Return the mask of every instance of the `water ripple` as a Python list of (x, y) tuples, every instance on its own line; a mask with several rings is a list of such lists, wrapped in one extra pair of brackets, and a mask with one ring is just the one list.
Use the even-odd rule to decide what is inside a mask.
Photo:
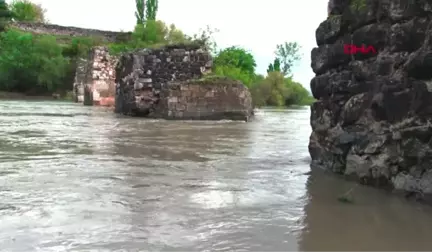
[[(375, 248), (387, 250), (406, 247), (396, 237), (408, 237), (417, 251), (430, 246), (431, 218), (430, 211), (418, 211), (418, 207), (398, 199), (371, 192), (369, 188), (358, 188), (359, 208), (337, 205), (336, 196), (353, 184), (337, 181), (319, 174), (309, 172), (309, 158), (307, 144), (310, 132), (308, 108), (284, 110), (276, 109), (258, 110), (256, 120), (249, 123), (228, 121), (212, 122), (148, 120), (118, 116), (101, 108), (58, 102), (34, 102), (0, 101), (0, 224), (0, 248), (4, 251), (138, 251), (146, 250), (207, 251), (234, 251), (341, 250), (357, 250), (366, 244), (375, 244)], [(365, 215), (380, 220), (380, 225), (366, 220)], [(392, 227), (393, 222), (405, 225), (403, 229)], [(378, 236), (368, 235), (375, 229), (381, 230)], [(347, 230), (348, 223), (359, 227)], [(352, 237), (363, 237), (357, 243)], [(410, 216), (409, 222), (400, 216)]]

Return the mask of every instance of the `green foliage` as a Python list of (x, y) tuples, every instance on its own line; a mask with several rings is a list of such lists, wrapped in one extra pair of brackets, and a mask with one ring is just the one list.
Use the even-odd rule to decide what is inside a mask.
[(246, 51), (245, 49), (233, 46), (220, 51), (213, 60), (214, 64), (213, 72), (218, 75), (225, 76), (240, 81), (247, 86), (250, 87), (255, 80), (255, 71), (256, 63), (254, 58), (252, 54)]
[(351, 0), (350, 7), (352, 11), (357, 12), (355, 11), (360, 11), (364, 9), (365, 9), (366, 5), (366, 1), (364, 0)]
[(63, 55), (66, 57), (74, 57), (78, 56), (82, 57), (87, 55), (87, 54), (91, 48), (100, 44), (101, 42), (98, 40), (94, 38), (88, 37), (77, 37), (72, 39), (70, 43), (63, 47)]
[(228, 67), (237, 68), (244, 72), (254, 76), (255, 71), (256, 63), (254, 58), (252, 54), (246, 51), (245, 49), (233, 46), (220, 51), (218, 55), (214, 58), (214, 62), (215, 66), (224, 66)]
[(64, 76), (68, 65), (68, 60), (62, 56), (62, 49), (57, 43), (55, 37), (51, 36), (44, 36), (36, 38), (32, 34), (19, 32), (14, 30), (10, 30), (1, 34), (0, 39), (1, 46), (0, 57), (0, 89), (7, 91), (15, 91), (24, 92), (29, 90), (52, 91), (59, 87)]
[(268, 92), (264, 93), (264, 98), (266, 102), (266, 105), (275, 106), (281, 106), (285, 105), (284, 102), (284, 97), (286, 93), (285, 87), (284, 84), (284, 76), (279, 72), (270, 72), (266, 78), (265, 78), (261, 84), (267, 91)]
[(4, 31), (7, 24), (10, 20), (12, 16), (12, 14), (9, 10), (7, 3), (3, 0), (0, 0), (0, 32)]
[(14, 0), (10, 6), (10, 11), (12, 12), (13, 18), (14, 20), (19, 21), (36, 22), (40, 22), (44, 23), (46, 22), (45, 15), (46, 10), (41, 7), (43, 6), (36, 4), (35, 4), (28, 0)]
[(214, 58), (214, 66), (213, 73), (219, 76), (223, 76), (240, 81), (250, 89), (255, 106), (276, 106), (303, 105), (308, 105), (312, 103), (313, 99), (308, 91), (299, 83), (295, 82), (290, 78), (285, 76), (289, 73), (294, 62), (299, 59), (298, 51), (299, 47), (296, 43), (287, 43), (278, 46), (277, 56), (272, 64), (270, 64), (267, 70), (268, 74), (266, 77), (255, 73), (256, 62), (252, 54), (242, 48), (236, 47), (230, 47), (220, 51)]
[(280, 60), (277, 58), (275, 59), (273, 64), (269, 64), (267, 71), (267, 73), (274, 72), (274, 71), (281, 72), (280, 65)]
[[(238, 80), (247, 86), (251, 91), (255, 105), (260, 106), (282, 106), (296, 104), (308, 104), (313, 100), (307, 90), (300, 84), (286, 77), (291, 74), (293, 64), (301, 58), (298, 53), (300, 48), (297, 43), (285, 43), (281, 45), (277, 45), (276, 58), (269, 66), (267, 76), (255, 74), (256, 62), (253, 55), (245, 49), (234, 46), (217, 51), (213, 34), (218, 31), (208, 27), (191, 36), (187, 36), (173, 24), (169, 26), (163, 22), (155, 20), (158, 7), (158, 0), (136, 0), (136, 15), (137, 23), (131, 37), (124, 41), (109, 44), (110, 52), (115, 54), (140, 48), (153, 48), (173, 44), (196, 44), (213, 53), (214, 57), (213, 75), (202, 78), (207, 80), (214, 76)], [(68, 37), (40, 35), (34, 35), (10, 29), (6, 32), (0, 34), (0, 90), (24, 92), (31, 90), (38, 92), (50, 92), (72, 88), (71, 78), (75, 75), (77, 57), (85, 57), (91, 48), (97, 45), (107, 45), (107, 41), (94, 37)], [(15, 0), (11, 6), (14, 20), (44, 22), (44, 11), (40, 5), (36, 5), (27, 0)], [(0, 29), (11, 19), (5, 1), (0, 0)]]
[(139, 24), (144, 24), (145, 22), (145, 0), (136, 0), (136, 9), (135, 14), (137, 26)]
[(171, 44), (185, 44), (194, 42), (191, 38), (185, 35), (181, 30), (177, 29), (175, 25), (167, 26), (164, 22), (160, 21), (155, 21), (149, 20), (144, 24), (140, 24), (136, 25), (131, 40), (124, 43), (116, 43), (109, 45), (110, 51), (111, 53), (116, 54), (140, 48), (155, 48)]
[(158, 0), (147, 0), (146, 5), (146, 17), (147, 21), (152, 20), (150, 21), (154, 21), (156, 20), (156, 16), (158, 9)]
[(310, 105), (313, 101), (313, 99), (308, 91), (299, 83), (292, 81), (291, 78), (286, 78), (281, 72), (277, 71), (270, 71), (265, 79), (260, 79), (257, 78), (255, 83), (250, 88), (253, 99), (255, 106), (261, 107), (262, 106), (279, 106), (302, 105)]
[(253, 80), (253, 75), (249, 74), (251, 73), (246, 72), (239, 68), (234, 67), (225, 65), (219, 65), (221, 66), (216, 66), (213, 71), (215, 75), (220, 76), (228, 77), (228, 78), (241, 81), (241, 82), (247, 86), (250, 86), (254, 79)]
[(146, 0), (135, 0), (136, 4), (136, 12), (135, 10), (136, 24), (139, 25), (144, 25), (149, 21), (156, 21), (156, 16), (158, 9), (158, 0), (147, 0), (147, 3)]
[(314, 100), (309, 91), (304, 88), (300, 83), (296, 82), (295, 82), (290, 78), (286, 78), (284, 79), (285, 93), (285, 105), (289, 106), (290, 105), (308, 105), (313, 104)]
[(286, 42), (283, 44), (277, 45), (277, 48), (275, 52), (276, 56), (280, 61), (282, 67), (281, 71), (284, 75), (285, 76), (290, 75), (292, 72), (292, 68), (296, 62), (300, 60), (301, 59), (301, 55), (299, 54), (300, 46), (295, 42)]

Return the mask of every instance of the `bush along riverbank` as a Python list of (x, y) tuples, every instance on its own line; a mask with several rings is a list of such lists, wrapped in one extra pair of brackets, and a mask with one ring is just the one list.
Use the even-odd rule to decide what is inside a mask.
[[(19, 93), (31, 96), (70, 99), (77, 66), (78, 59), (86, 56), (91, 48), (97, 46), (107, 46), (112, 55), (118, 55), (128, 51), (140, 48), (159, 48), (167, 45), (178, 44), (198, 44), (212, 53), (214, 63), (212, 71), (214, 75), (240, 81), (250, 89), (255, 106), (267, 106), (308, 105), (312, 103), (313, 99), (307, 90), (299, 83), (293, 82), (291, 70), (294, 63), (300, 59), (298, 52), (300, 47), (295, 43), (284, 43), (276, 47), (275, 60), (269, 65), (267, 77), (256, 73), (256, 63), (253, 55), (244, 48), (234, 47), (218, 49), (212, 35), (218, 31), (208, 27), (191, 36), (185, 34), (174, 25), (168, 25), (156, 19), (158, 1), (146, 1), (147, 6), (142, 6), (143, 1), (136, 1), (136, 13), (137, 23), (134, 30), (112, 40), (112, 31), (109, 37), (103, 34), (97, 35), (91, 33), (72, 36), (66, 33), (43, 31), (37, 28), (47, 23), (43, 7), (26, 0), (15, 1), (10, 5), (0, 0), (0, 91), (7, 92), (2, 94), (4, 99), (7, 94)], [(35, 23), (24, 27), (34, 27), (34, 29), (24, 29), (18, 24), (23, 21)], [(57, 30), (61, 30), (61, 26), (57, 26)]]

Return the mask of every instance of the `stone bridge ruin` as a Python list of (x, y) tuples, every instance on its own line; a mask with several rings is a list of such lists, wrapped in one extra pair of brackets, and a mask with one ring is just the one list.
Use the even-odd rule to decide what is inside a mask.
[[(211, 73), (212, 57), (208, 52), (197, 45), (172, 45), (157, 49), (143, 49), (123, 54), (119, 56), (110, 55), (108, 48), (101, 46), (93, 47), (88, 53), (86, 57), (76, 59), (76, 71), (73, 85), (74, 101), (88, 106), (97, 105), (115, 107), (115, 112), (123, 114), (156, 118), (179, 119), (217, 120), (221, 119), (244, 120), (248, 121), (253, 115), (252, 99), (248, 88), (239, 82), (222, 78), (206, 78), (206, 74)], [(59, 40), (70, 41), (70, 37), (93, 37), (100, 38), (107, 42), (118, 42), (130, 40), (131, 33), (105, 31), (38, 23), (16, 22), (10, 25), (18, 29), (35, 34), (47, 34), (57, 36)]]

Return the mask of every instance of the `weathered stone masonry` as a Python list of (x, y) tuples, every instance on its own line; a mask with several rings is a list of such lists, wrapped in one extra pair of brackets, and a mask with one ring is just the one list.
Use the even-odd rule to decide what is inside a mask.
[(74, 86), (75, 102), (84, 102), (84, 105), (114, 105), (115, 89), (115, 65), (117, 62), (117, 57), (111, 56), (107, 48), (99, 46), (101, 47), (94, 47), (89, 53), (87, 59), (79, 59), (75, 78)]
[(130, 115), (170, 119), (223, 119), (248, 120), (252, 114), (252, 103), (249, 91), (243, 84), (223, 79), (209, 79), (197, 80), (210, 71), (212, 64), (212, 60), (209, 53), (196, 46), (175, 46), (152, 50), (146, 49), (122, 55), (116, 68), (116, 112)]
[[(75, 101), (87, 105), (103, 105), (112, 106), (115, 102), (116, 112), (131, 115), (143, 115), (148, 117), (172, 119), (224, 119), (247, 120), (253, 115), (252, 101), (249, 90), (241, 83), (225, 79), (197, 80), (211, 71), (212, 62), (210, 54), (197, 46), (174, 45), (155, 50), (146, 49), (124, 54), (119, 61), (117, 57), (111, 56), (106, 47), (96, 47), (91, 50), (87, 57), (77, 59), (77, 67), (73, 87)], [(68, 37), (99, 37), (109, 42), (118, 42), (128, 40), (132, 33), (114, 32), (79, 28), (37, 23), (15, 22), (10, 26), (36, 34), (44, 34), (57, 35), (61, 39), (68, 40)]]
[(158, 104), (154, 108), (154, 110), (150, 116), (154, 118), (176, 119), (189, 120), (214, 120), (227, 119), (248, 121), (253, 114), (252, 107), (252, 99), (249, 91), (241, 82), (220, 78), (212, 79), (192, 80), (180, 82), (171, 82), (163, 88), (161, 88), (159, 100)]
[[(317, 75), (311, 82), (311, 90), (318, 101), (311, 107), (311, 124), (313, 132), (310, 138), (309, 149), (314, 167), (319, 166), (337, 173), (358, 178), (361, 183), (378, 186), (386, 186), (423, 199), (431, 199), (432, 191), (432, 30), (432, 6), (430, 1), (423, 0), (411, 1), (376, 0), (332, 0), (328, 19), (320, 24), (316, 32), (318, 48), (312, 49), (312, 69)], [(366, 54), (346, 55), (343, 49), (344, 44), (373, 46), (379, 54)]]
[(30, 22), (14, 22), (9, 25), (18, 29), (36, 34), (44, 34), (61, 36), (80, 37), (99, 37), (103, 38), (109, 42), (116, 42), (128, 40), (132, 34), (129, 32), (119, 32), (107, 31), (92, 29), (87, 29), (83, 28), (62, 26), (51, 24), (38, 23)]
[[(115, 87), (115, 74), (114, 69), (117, 59), (109, 54), (108, 49), (104, 47), (96, 47), (90, 51), (86, 58), (81, 58), (77, 59), (77, 67), (73, 87), (74, 96), (75, 102), (83, 103), (86, 105), (114, 105)], [(15, 28), (36, 34), (44, 34), (58, 36), (62, 36), (65, 38), (72, 37), (95, 37), (100, 38), (108, 42), (120, 42), (130, 39), (131, 33), (107, 31), (74, 27), (69, 27), (50, 24), (27, 22), (14, 22), (9, 25)], [(63, 37), (58, 37), (59, 41)]]

